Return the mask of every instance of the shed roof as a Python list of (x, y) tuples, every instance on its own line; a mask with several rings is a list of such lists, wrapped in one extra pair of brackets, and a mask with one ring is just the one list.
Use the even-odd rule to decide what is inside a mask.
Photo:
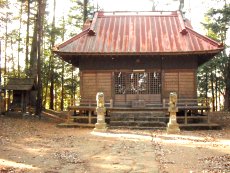
[(4, 88), (4, 89), (11, 90), (17, 90), (26, 91), (31, 90), (34, 85), (34, 78), (9, 78), (9, 80), (7, 84)]
[(98, 55), (140, 55), (145, 54), (150, 55), (172, 55), (195, 54), (215, 54), (223, 50), (223, 45), (213, 40), (194, 31), (188, 23), (184, 21), (181, 14), (179, 11), (169, 12), (99, 12), (95, 13), (94, 17), (90, 25), (88, 22), (84, 30), (80, 33), (54, 48), (54, 52), (60, 55), (64, 59), (69, 56)]

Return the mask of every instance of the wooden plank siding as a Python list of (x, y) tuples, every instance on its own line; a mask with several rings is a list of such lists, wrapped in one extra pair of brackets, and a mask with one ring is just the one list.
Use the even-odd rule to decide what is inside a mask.
[(161, 101), (161, 95), (159, 94), (140, 94), (139, 96), (136, 94), (124, 94), (122, 95), (115, 95), (115, 104), (124, 104), (126, 103), (130, 105), (132, 101), (137, 100), (145, 100), (146, 103), (160, 103)]
[(106, 101), (107, 100), (114, 99), (114, 104), (130, 104), (134, 100), (145, 100), (147, 104), (148, 103), (157, 103), (161, 102), (161, 94), (115, 94), (114, 91), (114, 72), (108, 71), (81, 71), (81, 76), (80, 74), (81, 79), (81, 83), (80, 87), (81, 91), (81, 98), (84, 100), (89, 100), (94, 101), (96, 97), (96, 93), (100, 91), (104, 93)]
[(179, 72), (179, 97), (182, 98), (195, 98), (196, 96), (195, 86), (196, 80), (194, 72)]
[(112, 82), (112, 73), (110, 72), (83, 72), (82, 70), (81, 75), (81, 97), (82, 99), (95, 101), (97, 92), (103, 92), (105, 96), (106, 101), (107, 100), (111, 99), (112, 89), (111, 90)]
[[(92, 71), (88, 70), (84, 71), (85, 70), (81, 71), (81, 99), (86, 100), (95, 101), (97, 91), (98, 92), (103, 92), (107, 101), (113, 98), (115, 106), (117, 103), (118, 105), (123, 104), (129, 105), (135, 100), (144, 100), (148, 103), (161, 103), (163, 98), (168, 98), (170, 92), (174, 91), (178, 93), (178, 99), (192, 99), (197, 98), (196, 89), (196, 71), (193, 69), (178, 69), (176, 70), (162, 69), (162, 83), (161, 94), (127, 94), (129, 93), (123, 94), (115, 94), (114, 81), (114, 71), (108, 71), (96, 70)], [(147, 71), (151, 69), (146, 69)]]
[(166, 98), (168, 97), (170, 92), (174, 91), (178, 93), (178, 97), (181, 98), (188, 98), (188, 99), (197, 97), (196, 92), (196, 75), (195, 71), (191, 70), (185, 70), (181, 71), (165, 71), (164, 75), (164, 79), (163, 94), (164, 98)]

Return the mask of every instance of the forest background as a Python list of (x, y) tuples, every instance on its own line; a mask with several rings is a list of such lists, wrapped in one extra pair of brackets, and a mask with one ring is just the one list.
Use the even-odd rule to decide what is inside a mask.
[(178, 10), (183, 6), (183, 10), (185, 17), (189, 19), (196, 30), (224, 44), (226, 49), (207, 63), (199, 67), (197, 75), (198, 93), (198, 97), (208, 99), (213, 111), (222, 110), (230, 111), (230, 53), (229, 49), (230, 43), (230, 0), (168, 0), (164, 1), (156, 0), (118, 0), (116, 1), (108, 0), (9, 0), (0, 0), (0, 60), (1, 68), (0, 81), (2, 86), (6, 84), (8, 78), (13, 77), (23, 78), (26, 77), (32, 77), (36, 79), (36, 83), (38, 90), (37, 96), (36, 113), (40, 114), (42, 107), (59, 111), (66, 109), (68, 105), (74, 105), (78, 103), (80, 99), (79, 89), (79, 70), (59, 58), (52, 52), (52, 48), (56, 45), (79, 33), (86, 19), (92, 19), (94, 12), (101, 10), (110, 11), (118, 10), (129, 11), (149, 11), (153, 10), (160, 11), (169, 11)]

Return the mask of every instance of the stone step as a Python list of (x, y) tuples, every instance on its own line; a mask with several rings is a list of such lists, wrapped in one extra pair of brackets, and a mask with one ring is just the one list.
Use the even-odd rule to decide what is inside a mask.
[(165, 112), (161, 111), (121, 111), (117, 111), (115, 112), (111, 112), (110, 115), (110, 126), (112, 127), (117, 126), (122, 127), (120, 126), (127, 127), (144, 127), (155, 128), (166, 127), (166, 123), (168, 122), (168, 117)]
[(170, 118), (163, 116), (165, 117), (123, 117), (125, 118), (119, 117), (111, 117), (110, 120), (113, 121), (164, 121), (169, 119)]
[(219, 124), (211, 123), (192, 123), (194, 124), (188, 123), (190, 124), (179, 124), (179, 126), (181, 129), (188, 130), (195, 130), (193, 129), (200, 130), (221, 130), (222, 128)]
[(141, 130), (159, 130), (160, 129), (164, 130), (167, 128), (165, 127), (145, 127), (141, 126), (143, 127), (137, 126), (111, 126), (108, 128), (113, 129), (126, 129)]
[(110, 114), (111, 120), (128, 119), (147, 119), (164, 117), (167, 115), (163, 112), (158, 113), (152, 112), (129, 112), (131, 113), (127, 112), (113, 112)]
[(110, 121), (110, 126), (132, 126), (147, 127), (166, 127), (167, 122), (166, 124), (166, 122), (152, 121)]

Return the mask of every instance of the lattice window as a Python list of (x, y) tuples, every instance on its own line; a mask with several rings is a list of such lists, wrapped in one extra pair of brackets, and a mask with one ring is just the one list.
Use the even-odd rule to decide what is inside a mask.
[(115, 94), (160, 94), (161, 92), (161, 73), (157, 72), (151, 72), (145, 73), (147, 72), (130, 73), (120, 72), (116, 72), (115, 75)]
[(158, 72), (152, 72), (154, 73), (150, 73), (150, 77), (149, 82), (150, 80), (149, 85), (150, 83), (150, 90), (149, 88), (150, 92), (148, 93), (153, 94), (160, 94), (161, 92), (161, 74)]
[(126, 90), (125, 79), (125, 73), (119, 72), (114, 74), (115, 80), (115, 94), (125, 94)]

